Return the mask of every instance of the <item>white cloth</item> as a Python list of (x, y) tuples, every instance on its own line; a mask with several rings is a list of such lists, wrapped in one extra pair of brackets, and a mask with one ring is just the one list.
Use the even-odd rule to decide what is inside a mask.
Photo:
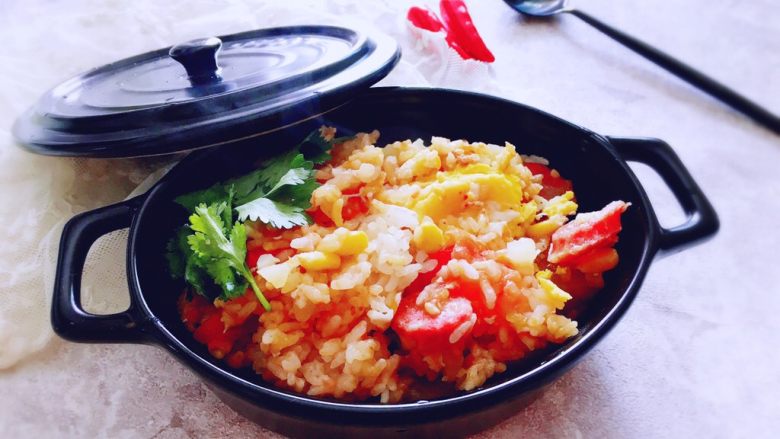
[[(32, 155), (14, 147), (9, 128), (15, 118), (49, 87), (90, 67), (190, 39), (277, 25), (353, 21), (377, 27), (402, 42), (403, 60), (382, 84), (460, 88), (507, 97), (536, 106), (605, 134), (659, 136), (671, 142), (713, 201), (724, 223), (717, 239), (655, 263), (635, 304), (617, 328), (572, 372), (551, 386), (536, 403), (484, 435), (509, 437), (590, 436), (768, 435), (777, 429), (780, 353), (770, 341), (779, 330), (780, 272), (773, 268), (780, 239), (777, 230), (780, 150), (776, 138), (570, 17), (549, 24), (520, 19), (498, 0), (467, 0), (476, 22), (498, 61), (492, 66), (460, 60), (439, 37), (412, 30), (403, 19), (408, 5), (437, 2), (404, 0), (167, 0), (71, 0), (2, 0), (0, 8), (0, 152), (0, 389), (0, 437), (60, 436), (83, 437), (266, 435), (270, 433), (232, 413), (166, 352), (132, 345), (75, 345), (53, 338), (48, 319), (57, 244), (62, 226), (73, 214), (112, 203), (148, 188), (175, 158), (116, 160), (51, 158)], [(780, 13), (770, 0), (748, 2), (735, 11), (706, 0), (675, 2), (589, 0), (596, 14), (696, 65), (780, 112), (780, 28)], [(125, 232), (117, 232), (99, 240), (90, 252), (84, 278), (85, 308), (96, 313), (115, 312), (127, 304), (124, 265)], [(655, 175), (637, 167), (660, 216), (668, 225), (679, 221), (679, 208)]]

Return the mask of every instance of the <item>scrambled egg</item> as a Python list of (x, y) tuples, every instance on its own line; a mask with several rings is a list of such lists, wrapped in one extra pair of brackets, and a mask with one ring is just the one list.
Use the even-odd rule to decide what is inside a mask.
[(437, 181), (424, 187), (415, 200), (410, 200), (407, 206), (418, 213), (422, 217), (429, 217), (436, 221), (450, 215), (456, 215), (466, 210), (471, 206), (481, 206), (480, 202), (494, 201), (504, 207), (509, 208), (520, 207), (523, 199), (522, 191), (517, 179), (512, 180), (511, 176), (492, 171), (485, 165), (475, 165), (461, 170), (450, 172), (440, 172), (437, 176)]

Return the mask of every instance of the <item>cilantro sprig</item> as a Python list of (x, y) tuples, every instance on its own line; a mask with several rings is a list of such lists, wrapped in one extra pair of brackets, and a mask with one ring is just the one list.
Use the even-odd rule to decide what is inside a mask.
[(234, 223), (232, 228), (228, 228), (230, 223), (224, 223), (224, 215), (228, 208), (226, 202), (218, 202), (208, 206), (204, 203), (196, 206), (195, 211), (189, 218), (189, 223), (179, 229), (174, 237), (169, 241), (166, 256), (168, 260), (170, 272), (174, 279), (184, 279), (196, 293), (206, 296), (212, 296), (214, 292), (219, 291), (218, 296), (226, 300), (242, 296), (249, 285), (266, 308), (267, 301), (260, 291), (245, 262), (246, 254), (246, 233), (245, 226), (239, 222)]
[(311, 218), (304, 212), (311, 206), (310, 201), (312, 193), (319, 185), (314, 177), (314, 166), (330, 160), (330, 151), (335, 143), (344, 141), (345, 137), (327, 141), (321, 136), (319, 131), (314, 131), (292, 150), (280, 156), (269, 159), (262, 163), (259, 169), (240, 177), (216, 184), (207, 189), (180, 196), (174, 201), (191, 211), (200, 203), (210, 203), (224, 201), (230, 205), (234, 205), (240, 221), (253, 220), (262, 222), (276, 228), (286, 229), (311, 223)]
[(168, 244), (167, 257), (171, 274), (174, 278), (186, 281), (196, 293), (209, 297), (216, 296), (226, 299), (238, 297), (250, 286), (265, 309), (270, 311), (270, 305), (258, 287), (246, 262), (246, 230), (243, 222), (248, 220), (259, 221), (274, 228), (285, 229), (312, 223), (306, 211), (311, 206), (311, 194), (319, 185), (314, 176), (314, 167), (329, 160), (331, 147), (346, 138), (326, 140), (318, 130), (313, 132), (298, 145), (287, 153), (265, 161), (258, 169), (240, 177), (216, 184), (206, 189), (177, 197), (175, 201), (192, 213), (189, 218), (189, 224), (182, 226)]
[[(270, 310), (270, 304), (261, 292), (252, 274), (245, 261), (247, 252), (246, 243), (246, 228), (241, 222), (235, 222), (227, 235), (224, 221), (221, 215), (227, 207), (225, 202), (209, 205), (201, 204), (195, 208), (195, 212), (189, 218), (191, 231), (195, 232), (187, 237), (187, 242), (194, 253), (204, 262), (203, 267), (216, 284), (222, 287), (224, 295), (230, 298), (242, 294), (246, 287), (236, 276), (237, 273), (248, 283), (266, 310)], [(239, 288), (243, 284), (243, 289)]]

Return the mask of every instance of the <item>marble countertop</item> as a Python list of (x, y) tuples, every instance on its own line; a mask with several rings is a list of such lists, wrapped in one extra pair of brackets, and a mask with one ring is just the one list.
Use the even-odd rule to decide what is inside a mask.
[[(497, 60), (488, 72), (505, 97), (534, 106), (606, 135), (661, 137), (672, 145), (721, 215), (721, 230), (714, 239), (680, 253), (657, 258), (634, 304), (616, 328), (572, 370), (551, 385), (532, 404), (477, 437), (772, 437), (780, 427), (780, 356), (775, 335), (780, 329), (780, 270), (775, 268), (780, 240), (776, 219), (780, 216), (780, 138), (638, 56), (571, 16), (547, 21), (521, 19), (498, 0), (470, 0), (473, 16)], [(0, 372), (0, 437), (277, 437), (274, 433), (245, 419), (223, 404), (198, 378), (166, 352), (150, 346), (72, 344), (53, 337), (44, 348)], [(27, 60), (31, 74), (45, 79), (30, 90), (2, 90), (0, 102), (15, 110), (2, 113), (0, 129), (8, 131), (14, 115), (52, 84), (93, 65), (175, 42), (183, 25), (195, 36), (260, 26), (274, 17), (262, 14), (264, 2), (200, 0), (161, 2), (6, 0), (0, 7), (0, 39), (15, 46), (14, 58), (0, 52), (0, 90), (13, 75), (26, 74), (6, 63)], [(582, 0), (575, 3), (599, 18), (653, 44), (780, 113), (780, 9), (773, 0), (729, 1), (687, 0), (683, 2)], [(359, 17), (371, 8), (391, 11), (380, 19), (398, 20), (409, 1), (288, 0), (290, 6)], [(635, 167), (664, 226), (680, 223), (683, 213), (657, 175), (642, 166)], [(11, 295), (9, 276), (0, 273), (0, 298)], [(131, 188), (122, 186), (111, 192), (112, 202), (122, 199)], [(99, 55), (74, 49), (103, 46)], [(81, 41), (86, 35), (103, 35), (99, 41)], [(435, 85), (447, 86), (448, 78), (438, 78)], [(474, 91), (495, 92), (475, 84)], [(62, 50), (38, 50), (55, 44)]]

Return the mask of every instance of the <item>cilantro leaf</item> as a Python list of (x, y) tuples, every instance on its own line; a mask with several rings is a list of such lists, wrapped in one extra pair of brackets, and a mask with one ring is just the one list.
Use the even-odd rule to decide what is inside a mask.
[(309, 178), (304, 183), (293, 186), (287, 186), (280, 188), (273, 198), (278, 199), (283, 199), (287, 200), (292, 204), (306, 210), (311, 207), (311, 199), (313, 191), (321, 185), (313, 178)]
[[(325, 162), (330, 159), (330, 151), (334, 144), (349, 139), (345, 137), (333, 139), (329, 141), (322, 137), (320, 130), (314, 130), (297, 146), (285, 154), (269, 159), (262, 163), (260, 168), (240, 177), (216, 184), (206, 189), (177, 197), (175, 201), (191, 212), (201, 203), (209, 205), (225, 201), (228, 206), (223, 216), (225, 224), (232, 222), (230, 207), (244, 205), (258, 199), (268, 197), (270, 193), (280, 192), (273, 200), (275, 202), (305, 209), (310, 208), (310, 197), (317, 184), (313, 172), (304, 177), (304, 171), (312, 171), (314, 166)], [(297, 183), (281, 180), (293, 177), (287, 173), (294, 171), (299, 178)], [(302, 188), (291, 190), (289, 186), (302, 185)], [(283, 212), (289, 209), (279, 209)]]
[(313, 169), (313, 163), (306, 160), (303, 155), (297, 149), (278, 157), (265, 161), (261, 170), (258, 176), (258, 184), (261, 189), (268, 190), (274, 186), (289, 170), (298, 168)]
[(188, 244), (188, 237), (193, 231), (186, 225), (179, 228), (174, 236), (168, 242), (166, 248), (166, 258), (168, 261), (170, 274), (173, 279), (183, 279), (193, 287), (195, 293), (208, 297), (217, 296), (213, 292), (216, 286), (209, 278), (207, 273), (204, 268), (205, 264), (193, 251)]
[(209, 298), (214, 298), (219, 295), (216, 292), (217, 287), (213, 281), (209, 278), (208, 274), (204, 268), (205, 262), (200, 259), (196, 254), (190, 250), (190, 255), (187, 259), (187, 263), (185, 268), (184, 277), (185, 281), (193, 287), (196, 293)]
[(258, 220), (275, 228), (287, 229), (297, 226), (309, 224), (310, 219), (305, 213), (303, 208), (293, 205), (274, 201), (268, 198), (259, 198), (236, 208), (239, 220), (243, 221), (249, 219), (256, 221)]
[(258, 220), (273, 227), (285, 229), (308, 224), (310, 219), (305, 213), (305, 209), (310, 207), (311, 192), (316, 188), (317, 183), (313, 176), (313, 171), (305, 168), (290, 169), (278, 180), (274, 186), (264, 193), (258, 193), (258, 197), (236, 208), (239, 220), (243, 221), (250, 219), (254, 221)]
[(187, 242), (194, 253), (203, 262), (202, 266), (213, 280), (222, 288), (223, 296), (228, 299), (236, 297), (243, 294), (242, 286), (249, 284), (266, 310), (270, 310), (270, 305), (260, 291), (245, 261), (246, 255), (246, 232), (245, 227), (241, 222), (236, 222), (226, 235), (225, 225), (222, 218), (222, 214), (227, 207), (225, 202), (210, 205), (200, 204), (195, 208), (195, 212), (190, 217), (190, 227), (194, 233), (187, 237)]
[[(305, 212), (311, 205), (311, 194), (319, 185), (315, 178), (314, 166), (329, 160), (333, 142), (324, 139), (318, 131), (314, 131), (294, 150), (265, 162), (261, 171), (253, 175), (258, 179), (258, 184), (251, 192), (239, 193), (236, 210), (240, 221), (257, 220), (276, 228), (290, 228), (311, 223), (311, 219)], [(242, 178), (242, 186), (247, 181)]]
[[(247, 280), (236, 274), (228, 260), (224, 259), (217, 259), (209, 262), (205, 265), (205, 271), (213, 280), (215, 284), (221, 288), (221, 293), (220, 297), (226, 300), (233, 299), (241, 296), (245, 293), (248, 286)], [(201, 272), (196, 272), (195, 275), (200, 275)]]
[(346, 137), (334, 139), (329, 141), (322, 137), (320, 130), (314, 130), (298, 145), (292, 150), (286, 154), (269, 159), (263, 163), (263, 167), (260, 171), (260, 179), (261, 183), (267, 190), (283, 177), (290, 169), (301, 168), (308, 170), (312, 170), (315, 165), (323, 164), (331, 159), (330, 151), (335, 144), (350, 139)]
[(313, 174), (310, 170), (303, 168), (295, 168), (287, 171), (278, 181), (274, 186), (265, 193), (265, 197), (271, 196), (281, 188), (285, 186), (294, 186), (304, 184)]
[(228, 189), (225, 185), (218, 183), (204, 190), (194, 192), (179, 196), (174, 201), (189, 211), (193, 211), (199, 204), (204, 203), (207, 205), (224, 201), (228, 198), (229, 194)]
[(165, 256), (168, 262), (169, 273), (173, 279), (179, 279), (183, 278), (185, 274), (187, 253), (189, 249), (186, 239), (188, 232), (185, 225), (177, 230), (176, 234), (169, 240), (166, 246), (166, 252)]
[(304, 155), (306, 159), (316, 164), (321, 164), (326, 162), (331, 159), (330, 151), (335, 143), (334, 140), (328, 141), (322, 135), (320, 130), (316, 130), (312, 132), (299, 144), (297, 149)]

